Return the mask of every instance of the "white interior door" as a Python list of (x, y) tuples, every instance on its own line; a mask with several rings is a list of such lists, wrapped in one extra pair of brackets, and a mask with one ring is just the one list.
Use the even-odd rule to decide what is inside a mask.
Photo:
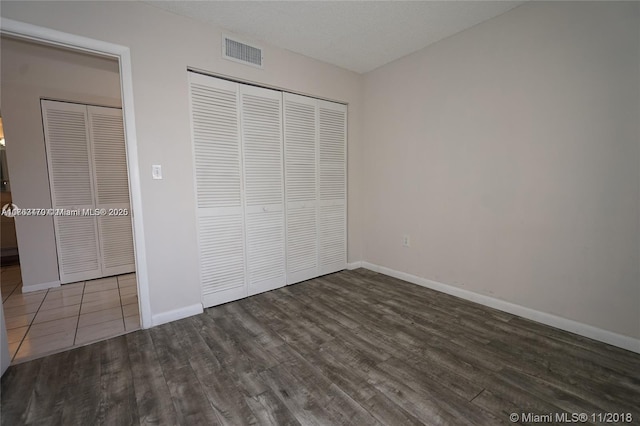
[(336, 272), (346, 268), (346, 149), (347, 110), (345, 105), (319, 100), (318, 104), (319, 146), (319, 165), (318, 182), (319, 204), (318, 212), (319, 224), (319, 275)]
[(95, 201), (95, 208), (107, 211), (107, 215), (101, 215), (97, 217), (100, 246), (102, 258), (102, 275), (106, 276), (127, 273), (135, 271), (135, 263), (130, 202), (129, 197), (128, 177), (126, 151), (122, 114), (122, 110), (118, 108), (111, 108), (88, 106), (88, 113), (90, 136), (94, 175)]
[(282, 92), (244, 85), (240, 85), (241, 122), (244, 181), (247, 267), (248, 294), (251, 295), (281, 287), (286, 284), (285, 256), (285, 224), (283, 171)]
[[(89, 141), (89, 130), (86, 106), (76, 104), (42, 100), (42, 108), (49, 177), (53, 209), (94, 209), (94, 180), (91, 165), (91, 149)], [(57, 215), (53, 218), (56, 237), (59, 270), (61, 283), (66, 283), (96, 278), (102, 276), (101, 257), (98, 236), (97, 220), (95, 216), (63, 216)]]
[(317, 136), (318, 129), (317, 120), (317, 101), (311, 98), (292, 94), (284, 93), (284, 147), (285, 171), (287, 258), (287, 284), (292, 284), (318, 276), (318, 229), (317, 206)]
[(244, 215), (240, 133), (238, 84), (189, 72), (190, 103), (197, 206), (198, 241), (203, 305), (208, 307), (244, 297), (248, 295), (245, 267)]

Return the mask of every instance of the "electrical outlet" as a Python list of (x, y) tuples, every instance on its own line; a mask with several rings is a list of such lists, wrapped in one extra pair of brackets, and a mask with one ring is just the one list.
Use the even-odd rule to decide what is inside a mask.
[(409, 235), (403, 235), (402, 244), (405, 247), (410, 247), (410, 239)]

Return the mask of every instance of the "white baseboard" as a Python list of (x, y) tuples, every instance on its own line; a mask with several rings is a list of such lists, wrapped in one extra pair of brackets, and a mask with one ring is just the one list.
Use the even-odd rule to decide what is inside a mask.
[(358, 269), (358, 268), (362, 267), (362, 261), (357, 261), (355, 262), (347, 263), (347, 269), (350, 270)]
[(48, 289), (53, 288), (60, 287), (61, 284), (59, 280), (54, 281), (36, 284), (26, 286), (23, 282), (22, 291), (24, 293), (25, 293)]
[(191, 305), (170, 311), (152, 315), (152, 326), (156, 326), (189, 317), (195, 315), (203, 313), (203, 307), (201, 303)]
[(413, 275), (363, 261), (361, 267), (412, 283), (496, 309), (586, 337), (619, 347), (633, 352), (640, 353), (640, 339), (630, 337), (558, 316), (529, 308), (499, 299)]

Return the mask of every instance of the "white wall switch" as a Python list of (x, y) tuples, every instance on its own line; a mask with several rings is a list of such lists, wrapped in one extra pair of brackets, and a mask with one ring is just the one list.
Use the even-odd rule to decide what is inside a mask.
[(162, 169), (161, 165), (152, 165), (152, 175), (153, 179), (162, 179)]
[(409, 235), (403, 235), (402, 245), (405, 247), (410, 247), (410, 239)]

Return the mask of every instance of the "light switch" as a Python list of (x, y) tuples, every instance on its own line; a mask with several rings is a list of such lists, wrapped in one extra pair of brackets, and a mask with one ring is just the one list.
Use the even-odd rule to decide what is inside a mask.
[(162, 169), (161, 165), (152, 165), (152, 175), (153, 179), (162, 179)]

